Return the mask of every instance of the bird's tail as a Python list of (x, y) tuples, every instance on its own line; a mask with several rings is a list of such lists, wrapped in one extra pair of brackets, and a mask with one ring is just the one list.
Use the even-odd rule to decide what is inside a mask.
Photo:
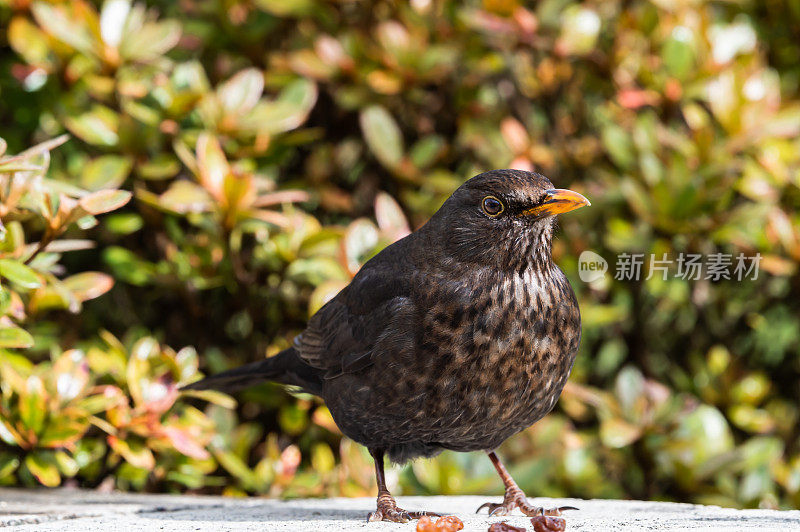
[(319, 394), (321, 389), (321, 379), (315, 369), (308, 365), (299, 358), (294, 348), (290, 347), (274, 356), (211, 376), (185, 386), (180, 389), (185, 390), (217, 390), (227, 393), (232, 393), (254, 385), (269, 381), (290, 385), (298, 386), (311, 393)]

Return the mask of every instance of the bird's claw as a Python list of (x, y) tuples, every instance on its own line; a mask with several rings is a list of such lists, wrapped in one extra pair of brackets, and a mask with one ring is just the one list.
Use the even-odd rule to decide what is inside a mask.
[(418, 519), (424, 516), (435, 517), (439, 517), (441, 515), (433, 512), (419, 511), (414, 511), (410, 512), (397, 507), (396, 505), (385, 503), (387, 504), (380, 504), (376, 510), (368, 515), (367, 522), (385, 521), (401, 523), (405, 523), (414, 519)]
[(488, 508), (488, 515), (491, 516), (504, 515), (508, 513), (507, 509), (505, 508), (504, 504), (500, 503), (494, 503), (486, 502), (479, 507), (476, 511), (476, 514), (481, 512), (480, 511), (485, 508)]
[(368, 515), (367, 522), (385, 521), (405, 523), (411, 520), (411, 516), (410, 513), (400, 509), (392, 510), (382, 510), (378, 509)]
[(503, 503), (492, 503), (488, 502), (481, 505), (476, 511), (478, 514), (483, 508), (488, 508), (489, 516), (503, 516), (508, 515), (512, 512), (514, 508), (519, 508), (523, 514), (530, 517), (534, 517), (539, 515), (546, 516), (560, 516), (563, 511), (570, 510), (577, 510), (577, 508), (570, 506), (565, 506), (547, 509), (540, 507), (531, 505), (523, 493), (515, 491), (507, 491)]

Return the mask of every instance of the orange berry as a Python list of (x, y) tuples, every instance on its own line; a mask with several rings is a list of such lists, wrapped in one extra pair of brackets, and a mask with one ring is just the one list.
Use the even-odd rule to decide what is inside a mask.
[(418, 520), (416, 528), (416, 532), (436, 532), (435, 526), (432, 520), (427, 516), (423, 516)]
[(566, 528), (566, 523), (565, 519), (557, 517), (541, 516), (532, 517), (531, 521), (535, 532), (564, 532)]

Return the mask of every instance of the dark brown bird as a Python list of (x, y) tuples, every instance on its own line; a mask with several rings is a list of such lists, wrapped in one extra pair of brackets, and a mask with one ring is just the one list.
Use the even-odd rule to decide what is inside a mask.
[(231, 391), (266, 380), (298, 386), (324, 399), (343, 434), (368, 448), (375, 461), (378, 487), (377, 508), (369, 520), (406, 521), (426, 514), (399, 509), (384, 482), (384, 454), (395, 462), (435, 455), (445, 449), (460, 451), (487, 451), (507, 489), (502, 504), (486, 503), (491, 514), (507, 514), (515, 507), (530, 516), (545, 512), (531, 505), (492, 451), (508, 438), (530, 426), (553, 408), (569, 376), (581, 337), (579, 308), (567, 278), (551, 259), (551, 241), (556, 215), (590, 204), (588, 200), (574, 191), (555, 189), (550, 181), (537, 173), (513, 170), (497, 170), (478, 175), (461, 185), (422, 228), (391, 245), (367, 262), (349, 284), (311, 318), (306, 329), (294, 339), (294, 345), (273, 357), (202, 380), (186, 388)]

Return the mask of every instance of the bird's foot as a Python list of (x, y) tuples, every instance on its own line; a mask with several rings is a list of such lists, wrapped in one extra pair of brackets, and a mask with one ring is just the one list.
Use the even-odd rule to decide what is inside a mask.
[(377, 507), (376, 511), (370, 513), (367, 518), (367, 522), (382, 521), (388, 521), (392, 522), (405, 523), (413, 519), (418, 519), (424, 516), (436, 517), (440, 517), (440, 514), (422, 511), (412, 511), (410, 512), (398, 507), (394, 498), (388, 495), (379, 495), (377, 502)]
[(532, 505), (528, 502), (524, 493), (518, 488), (507, 489), (502, 503), (485, 503), (478, 508), (476, 513), (480, 512), (483, 508), (488, 508), (489, 516), (503, 516), (508, 515), (512, 512), (514, 508), (519, 508), (523, 514), (530, 517), (534, 517), (539, 515), (548, 516), (560, 516), (562, 511), (569, 510), (577, 510), (577, 508), (569, 506), (565, 506), (547, 509)]

